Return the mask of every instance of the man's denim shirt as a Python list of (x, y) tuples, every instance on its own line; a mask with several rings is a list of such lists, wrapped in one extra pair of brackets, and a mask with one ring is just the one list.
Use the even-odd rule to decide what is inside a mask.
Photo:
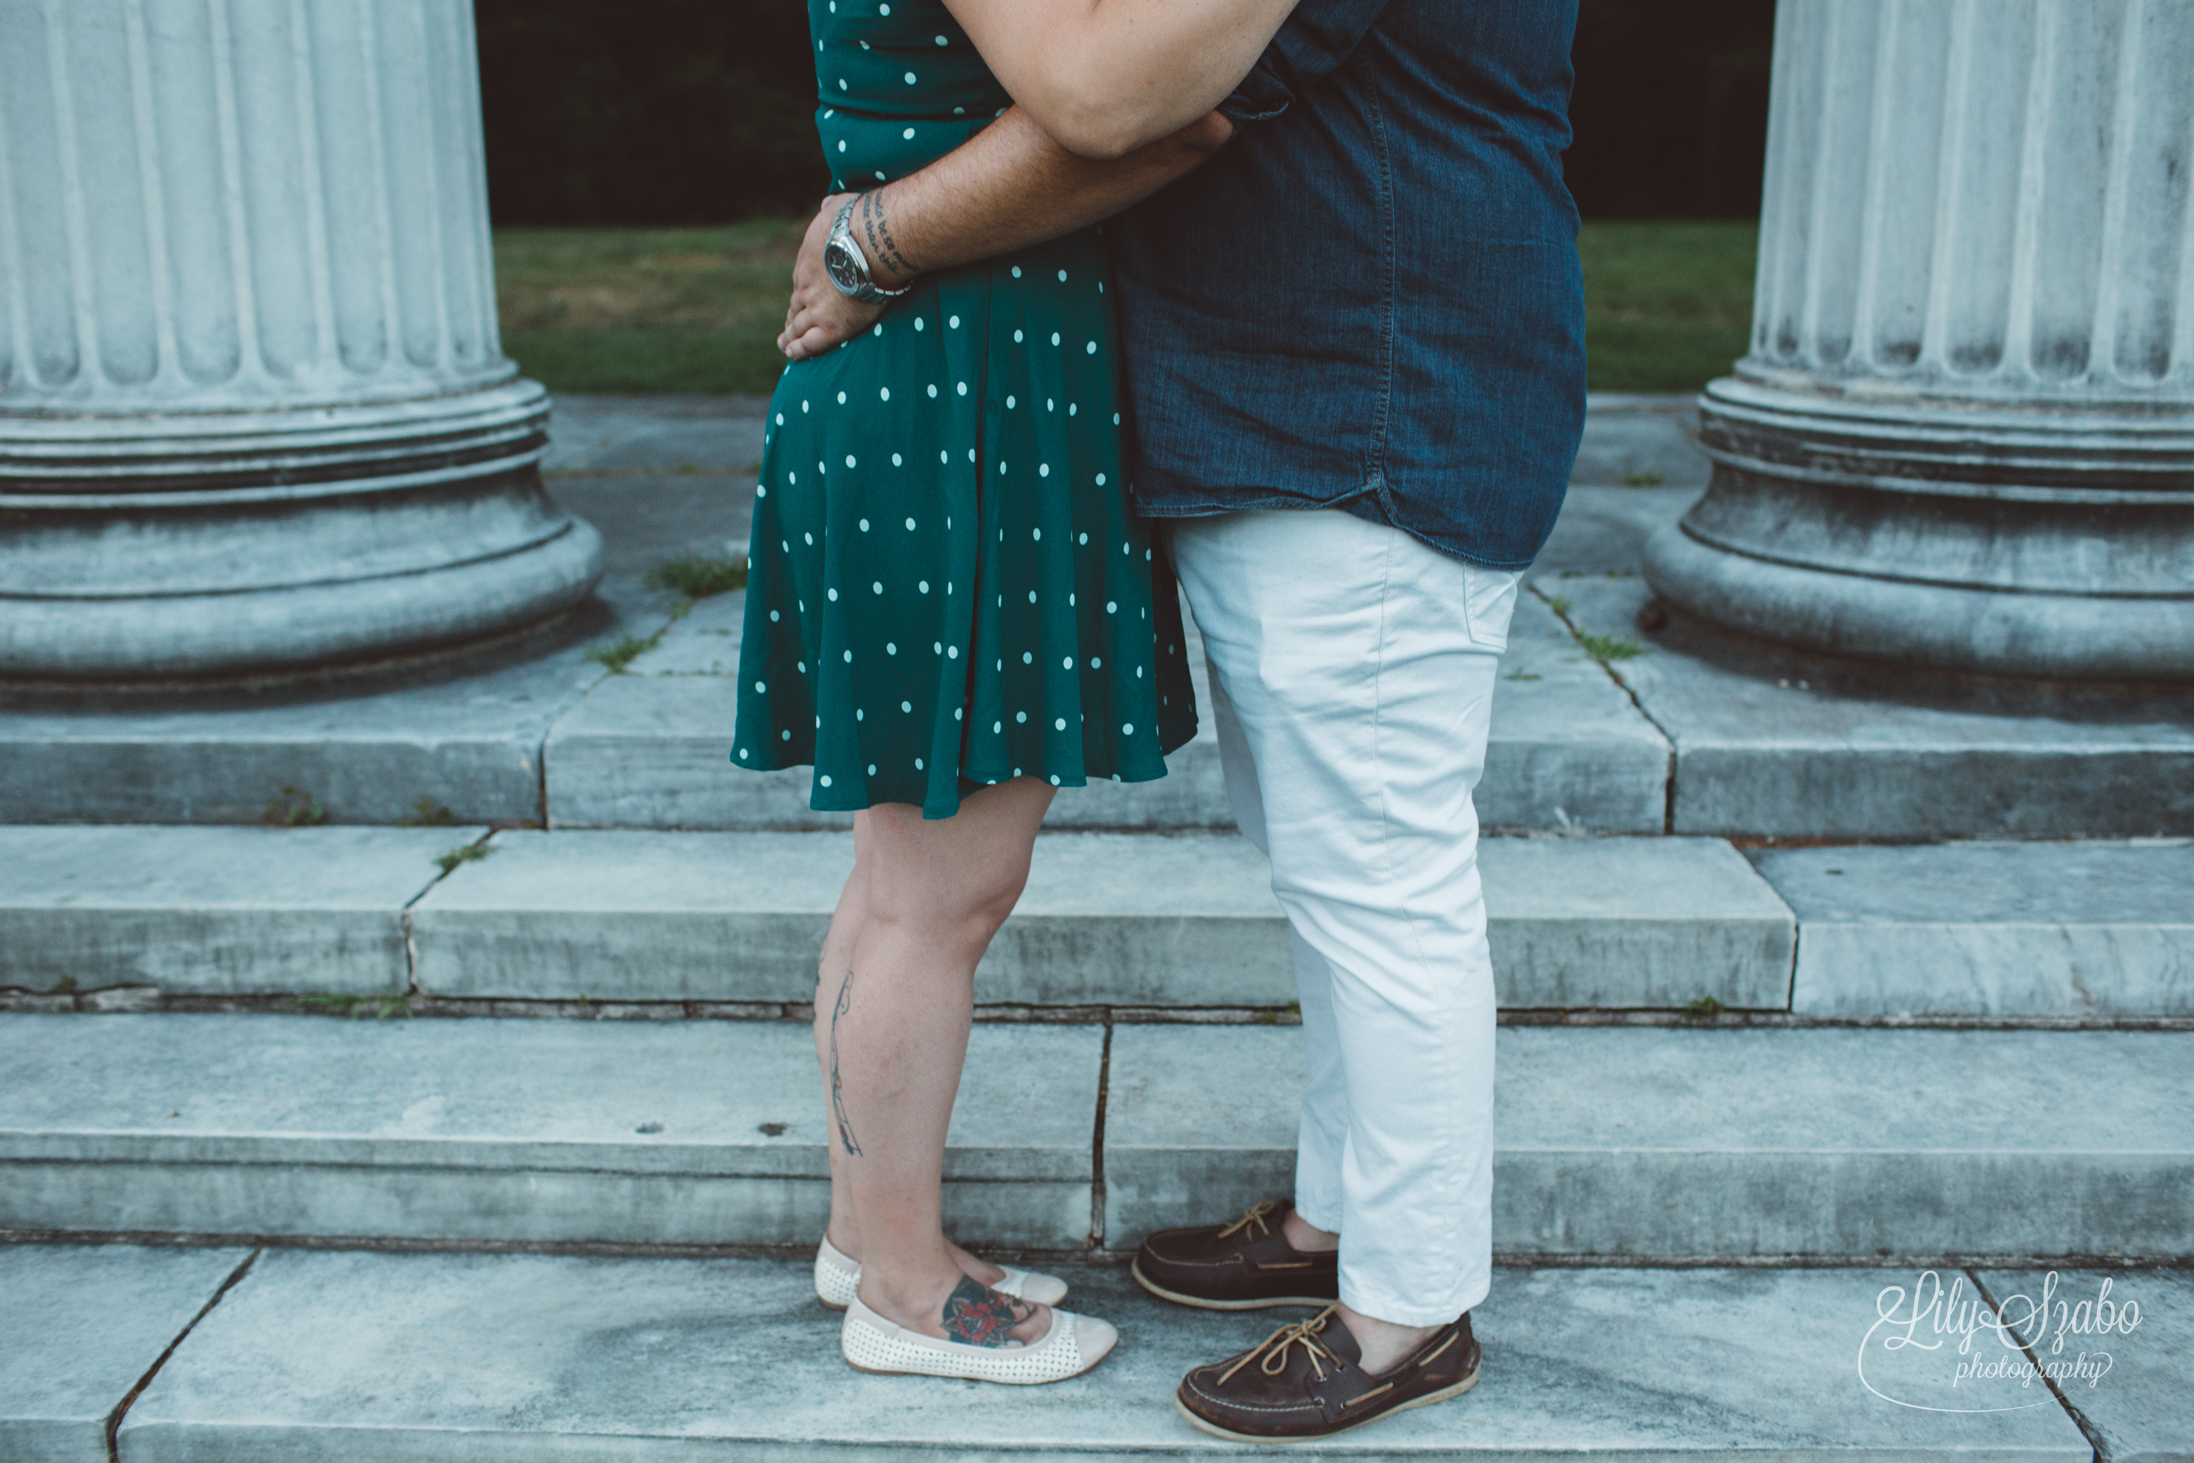
[(1210, 162), (1110, 225), (1137, 445), (1133, 500), (1150, 517), (1193, 517), (1246, 508), (1343, 507), (1480, 566), (1521, 569), (1539, 552), (1559, 512), (1581, 433), (1584, 403), (1584, 321), (1574, 205), (1562, 181), (1576, 0), (1304, 0), (1224, 110), (1238, 121), (1237, 134)]

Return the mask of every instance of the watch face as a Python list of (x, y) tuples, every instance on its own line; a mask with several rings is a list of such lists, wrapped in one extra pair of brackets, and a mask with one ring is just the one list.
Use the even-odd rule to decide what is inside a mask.
[(824, 255), (825, 269), (840, 292), (851, 294), (859, 290), (866, 282), (865, 275), (852, 249), (840, 239), (832, 239), (827, 243)]

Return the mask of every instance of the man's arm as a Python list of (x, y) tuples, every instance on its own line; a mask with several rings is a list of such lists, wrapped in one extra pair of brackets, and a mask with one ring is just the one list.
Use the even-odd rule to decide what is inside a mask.
[(1066, 150), (1090, 158), (1120, 157), (1175, 134), (1218, 106), (1251, 70), (1298, 0), (944, 0), (1004, 89)]
[[(1192, 170), (1221, 146), (1232, 133), (1233, 123), (1213, 112), (1157, 142), (1115, 159), (1093, 160), (1069, 151), (1016, 105), (955, 151), (920, 171), (862, 194), (849, 222), (878, 286), (896, 288), (920, 272), (953, 267), (1055, 238), (1111, 216)], [(838, 292), (822, 269), (822, 252), (837, 212), (849, 194), (825, 198), (796, 261), (793, 300), (779, 345), (792, 360), (807, 359), (870, 327), (886, 307), (862, 304)]]

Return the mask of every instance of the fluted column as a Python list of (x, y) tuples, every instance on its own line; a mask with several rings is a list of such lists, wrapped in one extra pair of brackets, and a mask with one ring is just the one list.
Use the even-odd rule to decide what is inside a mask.
[(493, 633), (551, 614), (582, 598), (600, 573), (600, 538), (548, 502), (537, 479), (549, 401), (499, 352), (470, 0), (0, 0), (0, 677), (68, 680), (250, 674), (397, 653)]
[(1701, 396), (1702, 443), (1716, 463), (1707, 497), (1648, 546), (1648, 579), (1674, 607), (1756, 636), (1831, 654), (2006, 676), (2194, 680), (2194, 0), (1779, 0), (1751, 351)]

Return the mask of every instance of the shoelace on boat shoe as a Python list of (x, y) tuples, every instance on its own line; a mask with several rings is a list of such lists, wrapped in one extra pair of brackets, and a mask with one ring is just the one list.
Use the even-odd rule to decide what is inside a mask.
[(1245, 1353), (1215, 1380), (1221, 1387), (1252, 1360), (1260, 1361), (1260, 1371), (1269, 1376), (1278, 1377), (1286, 1370), (1288, 1350), (1299, 1343), (1303, 1348), (1320, 1382), (1327, 1378), (1324, 1362), (1331, 1361), (1337, 1369), (1342, 1363), (1341, 1359), (1317, 1339), (1335, 1313), (1335, 1307), (1329, 1306), (1308, 1320), (1282, 1325), (1255, 1348)]
[(1224, 1239), (1254, 1224), (1260, 1238), (1271, 1233), (1267, 1217), (1275, 1207), (1272, 1200), (1260, 1200), (1251, 1206), (1241, 1218), (1220, 1230), (1217, 1237)]

